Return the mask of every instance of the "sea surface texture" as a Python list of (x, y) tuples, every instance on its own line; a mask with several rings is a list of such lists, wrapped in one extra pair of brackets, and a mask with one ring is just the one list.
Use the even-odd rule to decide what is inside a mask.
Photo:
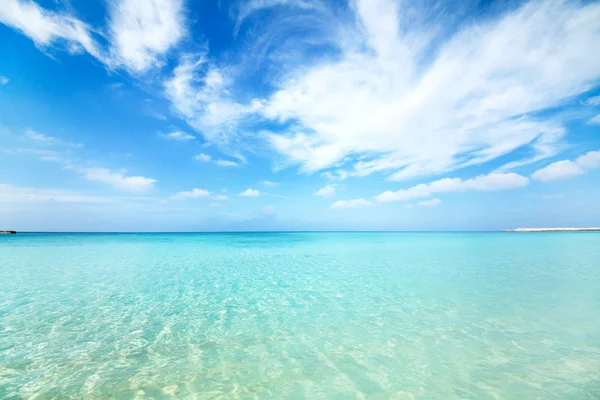
[(0, 237), (0, 398), (68, 399), (72, 398), (289, 399), (600, 399), (600, 233), (244, 233), (240, 234), (22, 234)]

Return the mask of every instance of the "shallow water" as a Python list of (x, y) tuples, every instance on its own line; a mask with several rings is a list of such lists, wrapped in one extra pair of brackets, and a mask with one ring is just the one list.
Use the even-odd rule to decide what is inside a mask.
[(297, 233), (245, 234), (24, 234), (0, 237), (0, 398), (156, 398), (459, 399), (600, 399), (600, 233)]

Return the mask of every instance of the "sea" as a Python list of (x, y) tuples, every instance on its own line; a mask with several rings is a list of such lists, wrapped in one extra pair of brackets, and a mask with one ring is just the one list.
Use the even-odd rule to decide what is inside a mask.
[(320, 233), (67, 234), (27, 233), (0, 236), (0, 399), (537, 399), (600, 399), (600, 232), (504, 233), (497, 232), (415, 233)]

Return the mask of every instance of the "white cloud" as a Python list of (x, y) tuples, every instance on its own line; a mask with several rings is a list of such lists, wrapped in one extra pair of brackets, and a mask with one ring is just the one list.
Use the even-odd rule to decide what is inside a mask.
[(0, 183), (0, 203), (30, 203), (49, 202), (72, 203), (106, 203), (114, 201), (111, 198), (87, 195), (73, 191), (68, 190), (46, 189), (16, 186)]
[(600, 151), (592, 151), (581, 156), (574, 161), (568, 160), (563, 160), (555, 162), (545, 167), (534, 172), (531, 176), (535, 179), (544, 182), (558, 180), (569, 179), (583, 174), (590, 169), (600, 168)]
[(556, 180), (567, 179), (584, 174), (584, 170), (578, 166), (575, 162), (568, 160), (563, 160), (551, 164), (544, 168), (538, 170), (533, 173), (532, 176), (535, 179), (543, 182)]
[(263, 181), (258, 182), (262, 185), (266, 187), (272, 187), (278, 185), (278, 183), (276, 182), (265, 180), (261, 180)]
[(591, 151), (576, 159), (576, 163), (581, 167), (585, 169), (591, 169), (600, 168), (600, 151)]
[(439, 199), (435, 198), (429, 200), (417, 202), (416, 204), (419, 206), (430, 207), (434, 207), (439, 205), (443, 202)]
[(211, 193), (209, 191), (202, 189), (194, 188), (193, 190), (189, 191), (183, 191), (176, 194), (171, 197), (171, 199), (176, 200), (194, 199), (199, 198), (207, 198), (211, 197)]
[(390, 180), (398, 181), (421, 175), (434, 174), (483, 163), (525, 146), (534, 154), (523, 161), (529, 163), (556, 154), (561, 148), (564, 129), (560, 122), (547, 117), (532, 117), (534, 112), (559, 105), (573, 96), (583, 93), (600, 77), (600, 52), (589, 52), (600, 40), (600, 4), (556, 1), (533, 1), (494, 20), (487, 18), (459, 29), (455, 35), (446, 41), (432, 30), (404, 26), (404, 2), (399, 9), (397, 2), (384, 0), (357, 0), (355, 8), (364, 40), (356, 46), (343, 42), (337, 45), (343, 53), (332, 61), (309, 66), (303, 65), (290, 73), (260, 110), (266, 118), (291, 124), (294, 128), (285, 133), (273, 133), (267, 137), (274, 148), (308, 173), (350, 162), (351, 173), (360, 176), (378, 172), (388, 173)]
[(236, 162), (228, 160), (220, 159), (216, 160), (215, 159), (215, 164), (216, 164), (222, 167), (236, 167), (240, 165)]
[(337, 185), (338, 184), (330, 184), (314, 192), (313, 195), (322, 197), (327, 198), (332, 196), (336, 193)]
[(248, 197), (256, 197), (260, 195), (260, 191), (249, 188), (238, 195)]
[(75, 143), (63, 140), (37, 132), (31, 129), (27, 129), (25, 132), (25, 138), (38, 142), (46, 144), (57, 145), (68, 147), (80, 148), (84, 145), (80, 143)]
[(39, 46), (50, 46), (64, 40), (68, 45), (69, 51), (74, 52), (83, 49), (102, 62), (107, 63), (107, 59), (98, 46), (92, 36), (93, 30), (86, 24), (71, 15), (52, 12), (41, 7), (33, 1), (23, 0), (4, 0), (0, 9), (0, 22), (20, 31), (31, 39)]
[(366, 200), (363, 198), (358, 198), (360, 199), (345, 200), (341, 200), (334, 202), (331, 206), (332, 209), (342, 209), (362, 207), (369, 206), (372, 204), (370, 201)]
[(600, 95), (596, 96), (594, 96), (587, 99), (586, 98), (585, 104), (593, 106), (599, 106), (600, 104)]
[(195, 160), (203, 162), (210, 162), (212, 158), (210, 155), (203, 153), (199, 153), (193, 157)]
[(113, 48), (112, 55), (115, 63), (122, 65), (131, 72), (143, 72), (151, 67), (160, 66), (163, 62), (162, 58), (170, 49), (174, 47), (185, 34), (184, 19), (184, 9), (182, 0), (116, 0), (111, 3), (109, 26)]
[(179, 141), (186, 141), (193, 140), (195, 137), (192, 135), (185, 132), (179, 130), (175, 130), (167, 134), (159, 133), (159, 137), (160, 136), (168, 140)]
[(81, 173), (84, 179), (91, 181), (104, 183), (112, 186), (119, 190), (133, 192), (145, 192), (151, 190), (156, 182), (157, 180), (141, 176), (126, 176), (126, 170), (122, 170), (115, 172), (105, 168), (72, 168)]
[(403, 207), (409, 209), (414, 207), (414, 205), (412, 204), (408, 204)]
[(396, 191), (387, 191), (375, 197), (376, 201), (383, 202), (403, 201), (413, 199), (429, 197), (437, 193), (446, 193), (470, 191), (494, 191), (521, 188), (528, 185), (529, 181), (526, 177), (513, 173), (492, 173), (480, 176), (466, 180), (458, 178), (446, 178), (435, 181), (428, 184), (422, 184), (414, 186), (408, 189), (404, 189)]
[(226, 195), (216, 195), (212, 197), (216, 200), (227, 200), (228, 198), (228, 196)]
[(597, 115), (591, 118), (587, 121), (587, 124), (594, 125), (600, 125), (600, 114)]
[(0, 76), (0, 86), (2, 86), (8, 84), (9, 80), (9, 79), (3, 76)]

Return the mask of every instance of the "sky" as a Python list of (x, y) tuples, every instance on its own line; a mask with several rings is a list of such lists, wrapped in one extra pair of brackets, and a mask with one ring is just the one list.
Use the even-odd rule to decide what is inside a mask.
[(523, 227), (600, 226), (600, 1), (369, 0), (219, 0), (1, 0), (0, 5), (0, 228), (24, 231), (249, 231), (312, 230), (493, 230)]

